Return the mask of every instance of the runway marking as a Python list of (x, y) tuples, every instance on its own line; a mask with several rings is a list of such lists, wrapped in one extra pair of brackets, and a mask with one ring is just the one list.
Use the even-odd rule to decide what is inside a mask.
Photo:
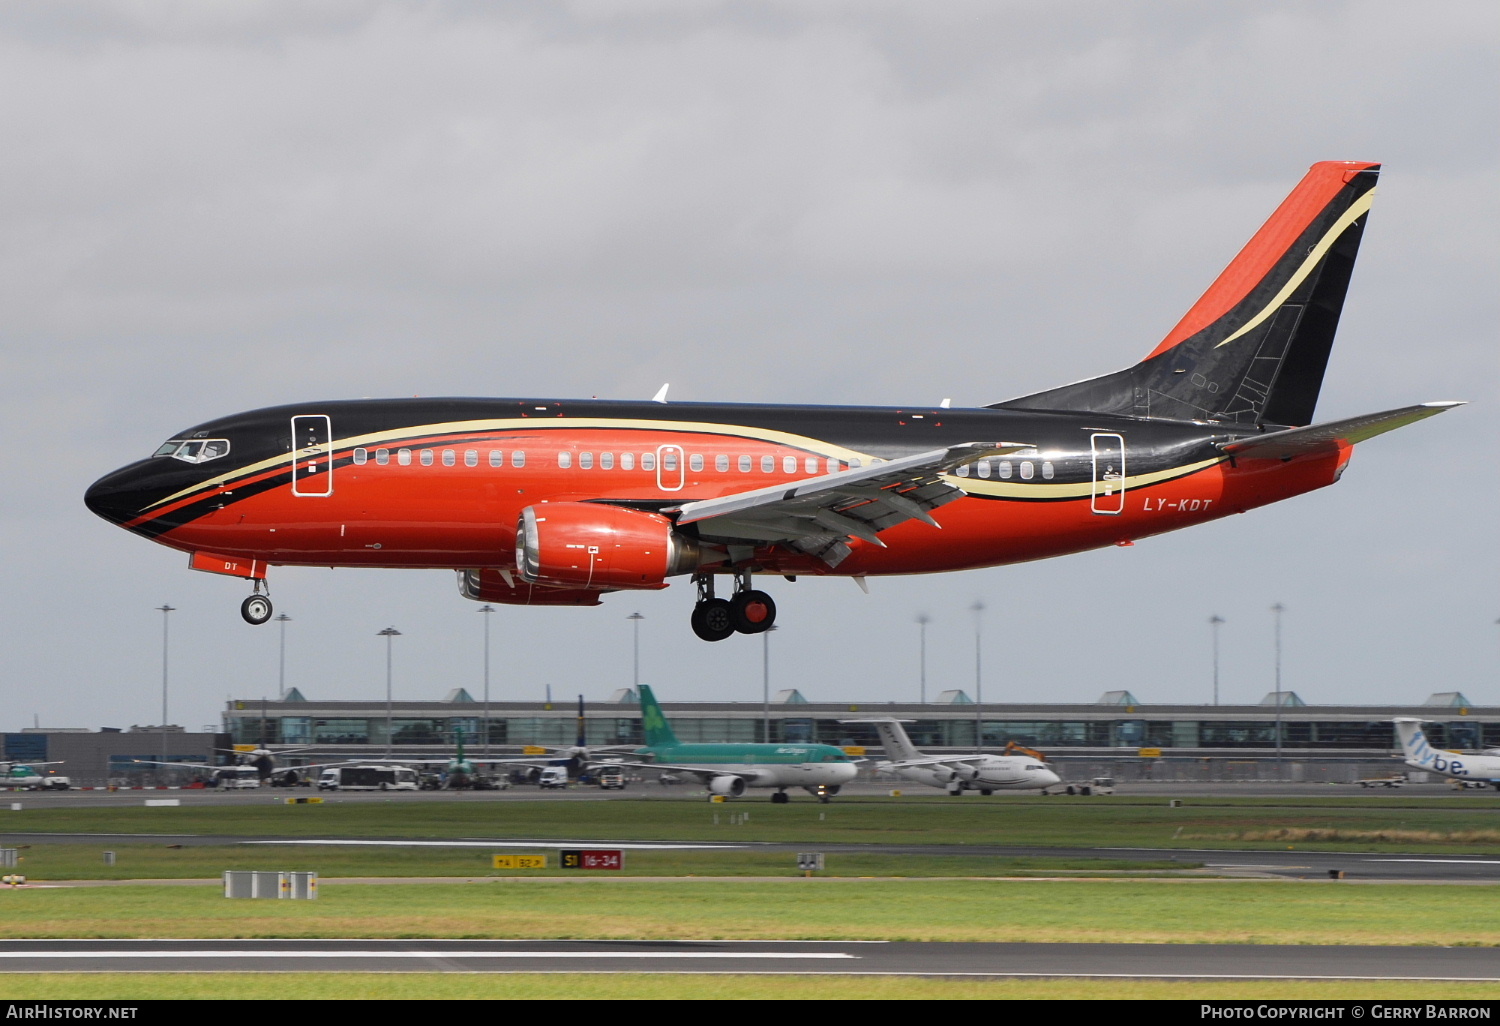
[(1376, 862), (1391, 862), (1430, 863), (1484, 865), (1500, 865), (1500, 860), (1463, 858), (1459, 859), (1447, 858), (1367, 858), (1363, 861)]
[(415, 951), (361, 950), (231, 950), (210, 949), (204, 950), (148, 951), (2, 951), (0, 958), (29, 959), (151, 958), (155, 959), (226, 958), (357, 958), (412, 959), (433, 958), (538, 959), (858, 959), (862, 956), (841, 952), (671, 952), (619, 951), (584, 952), (580, 951), (488, 951), (431, 949)]
[(578, 847), (604, 847), (620, 849), (723, 849), (745, 847), (741, 845), (713, 843), (706, 844), (560, 840), (526, 841), (498, 840), (492, 841), (478, 840), (421, 841), (337, 839), (298, 839), (294, 840), (250, 840), (239, 842), (243, 844), (270, 845), (376, 846), (408, 847), (553, 848)]

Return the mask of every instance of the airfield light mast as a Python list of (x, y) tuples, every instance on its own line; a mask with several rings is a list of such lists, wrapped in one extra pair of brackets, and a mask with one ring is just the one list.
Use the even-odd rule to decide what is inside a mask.
[(1211, 625), (1212, 639), (1213, 667), (1213, 705), (1217, 707), (1220, 703), (1219, 646), (1219, 628), (1226, 620), (1214, 613), (1207, 622)]
[(640, 682), (639, 663), (640, 648), (639, 641), (639, 634), (640, 622), (646, 618), (637, 610), (625, 619), (632, 621), (633, 631), (633, 666), (632, 687), (638, 690)]
[(386, 757), (391, 758), (393, 740), (392, 725), (393, 721), (392, 712), (392, 638), (402, 635), (395, 627), (389, 626), (376, 634), (385, 638), (387, 642), (386, 679)]
[(285, 657), (286, 623), (293, 619), (283, 612), (274, 617), (280, 628), (279, 647), (279, 676), (278, 701), (285, 701), (286, 690), (285, 681)]
[(982, 615), (985, 608), (983, 600), (977, 600), (971, 607), (975, 622), (975, 684), (976, 724), (976, 753), (982, 752), (983, 744), (982, 721)]
[(1275, 677), (1275, 691), (1274, 695), (1276, 711), (1275, 728), (1275, 738), (1278, 779), (1284, 778), (1284, 769), (1282, 747), (1282, 717), (1285, 698), (1282, 681), (1282, 617), (1285, 607), (1278, 601), (1270, 609), (1274, 615)]
[(920, 704), (926, 705), (926, 630), (931, 618), (925, 612), (916, 616), (916, 621), (919, 626), (919, 692)]
[(496, 611), (491, 605), (485, 604), (476, 611), (484, 615), (483, 707), (483, 732), (484, 740), (481, 753), (487, 758), (490, 753), (490, 615)]
[(156, 608), (163, 613), (162, 660), (162, 708), (161, 731), (162, 763), (168, 762), (168, 741), (166, 727), (168, 720), (168, 696), (169, 662), (168, 658), (169, 652), (168, 644), (169, 638), (169, 614), (176, 609), (165, 602), (164, 605)]

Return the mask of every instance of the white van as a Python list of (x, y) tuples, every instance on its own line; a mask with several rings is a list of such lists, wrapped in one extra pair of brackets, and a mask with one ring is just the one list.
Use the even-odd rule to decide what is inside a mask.
[(388, 790), (415, 791), (419, 789), (419, 778), (417, 772), (410, 767), (396, 766), (357, 765), (326, 768), (319, 776), (317, 786), (318, 790)]
[(543, 789), (565, 789), (569, 782), (567, 766), (546, 766), (541, 769), (538, 779), (538, 786)]

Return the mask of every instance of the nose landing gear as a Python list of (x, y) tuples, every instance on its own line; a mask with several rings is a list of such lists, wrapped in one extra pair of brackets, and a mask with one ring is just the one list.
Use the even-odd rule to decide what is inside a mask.
[(256, 579), (255, 585), (256, 591), (243, 602), (240, 609), (242, 618), (251, 625), (262, 625), (271, 619), (273, 612), (273, 605), (268, 595), (261, 592), (262, 582)]
[(723, 641), (735, 633), (758, 634), (770, 629), (775, 622), (776, 606), (769, 594), (749, 588), (750, 571), (739, 573), (735, 592), (729, 600), (717, 598), (714, 593), (713, 574), (700, 574), (695, 577), (699, 598), (691, 614), (691, 625), (696, 635), (705, 641)]

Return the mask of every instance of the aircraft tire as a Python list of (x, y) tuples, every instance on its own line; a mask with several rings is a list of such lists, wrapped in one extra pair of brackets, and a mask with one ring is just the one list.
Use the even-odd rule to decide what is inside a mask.
[(691, 618), (691, 625), (694, 632), (700, 639), (713, 642), (725, 640), (735, 632), (735, 621), (731, 608), (731, 603), (726, 600), (714, 598), (705, 600), (695, 605)]
[(992, 789), (980, 789), (980, 794), (983, 796), (990, 796), (994, 793)]
[(271, 619), (273, 608), (271, 601), (266, 595), (254, 594), (245, 599), (240, 610), (243, 620), (252, 625), (262, 625)]
[(769, 594), (756, 590), (746, 590), (736, 594), (731, 601), (731, 612), (735, 631), (745, 634), (757, 634), (765, 632), (774, 624), (776, 616), (776, 606)]
[(781, 804), (789, 802), (789, 796), (784, 792), (777, 791), (773, 793), (771, 796), (772, 803)]

